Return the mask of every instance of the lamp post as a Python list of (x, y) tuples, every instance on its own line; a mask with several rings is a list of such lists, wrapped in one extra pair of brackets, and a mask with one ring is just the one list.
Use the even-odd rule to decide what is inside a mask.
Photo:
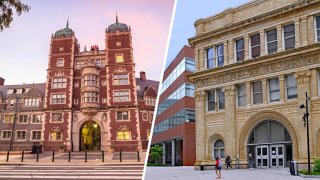
[(12, 148), (14, 136), (14, 132), (16, 123), (16, 119), (17, 107), (17, 97), (15, 94), (15, 107), (14, 111), (13, 124), (12, 128), (11, 139), (9, 147), (9, 151), (12, 151)]
[(306, 109), (306, 113), (305, 111), (303, 118), (304, 122), (304, 124), (307, 128), (307, 145), (308, 161), (308, 172), (310, 175), (310, 149), (309, 134), (309, 125), (308, 116), (309, 118), (308, 102), (310, 101), (310, 97), (308, 97), (307, 91), (306, 93), (306, 103), (299, 106), (301, 110), (302, 109), (305, 108)]

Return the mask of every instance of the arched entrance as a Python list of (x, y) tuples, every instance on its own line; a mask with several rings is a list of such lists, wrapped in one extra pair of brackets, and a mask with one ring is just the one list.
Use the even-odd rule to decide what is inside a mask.
[(292, 140), (290, 135), (285, 127), (280, 123), (276, 121), (272, 120), (265, 120), (258, 124), (251, 130), (247, 143), (247, 150), (248, 150), (247, 154), (251, 153), (254, 155), (255, 163), (255, 167), (260, 168), (278, 167), (282, 167), (287, 166), (292, 159), (293, 158), (292, 153), (293, 152), (292, 145)]
[(99, 124), (93, 121), (86, 121), (82, 126), (80, 130), (80, 145), (79, 149), (83, 151), (84, 150), (100, 150), (101, 144), (101, 132)]

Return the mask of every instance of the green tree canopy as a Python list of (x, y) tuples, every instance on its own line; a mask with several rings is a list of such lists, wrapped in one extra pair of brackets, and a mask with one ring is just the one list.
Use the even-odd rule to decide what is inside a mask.
[(6, 28), (10, 27), (10, 23), (12, 22), (13, 18), (13, 10), (14, 12), (14, 9), (19, 17), (22, 13), (23, 12), (28, 12), (31, 8), (31, 7), (25, 4), (24, 4), (19, 0), (0, 0), (0, 31), (4, 30)]
[(156, 162), (154, 163), (158, 163), (163, 154), (163, 150), (162, 146), (156, 145), (152, 146), (151, 145), (151, 149), (149, 155), (151, 157), (151, 161)]

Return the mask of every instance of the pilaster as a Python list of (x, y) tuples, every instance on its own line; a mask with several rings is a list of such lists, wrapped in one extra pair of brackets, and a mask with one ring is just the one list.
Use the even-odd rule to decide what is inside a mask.
[(265, 49), (266, 51), (265, 44), (265, 32), (266, 31), (262, 30), (260, 32), (259, 30), (260, 38), (260, 49), (261, 53), (260, 51), (260, 56), (262, 56), (266, 55)]
[(249, 35), (245, 35), (244, 38), (244, 47), (245, 51), (244, 54), (245, 52), (245, 56), (244, 60), (248, 60), (250, 56), (249, 55)]
[(229, 64), (228, 53), (228, 41), (224, 41), (223, 43), (224, 49), (224, 65), (225, 65)]
[(301, 46), (305, 46), (308, 45), (308, 18), (306, 17), (302, 17), (301, 20), (301, 37), (300, 42), (301, 40)]
[(228, 42), (228, 54), (229, 64), (231, 64), (235, 62), (234, 57), (234, 51), (235, 53), (234, 48), (234, 40), (233, 39), (229, 39)]
[(195, 112), (196, 118), (196, 122), (197, 120), (196, 127), (196, 161), (199, 162), (204, 161), (206, 160), (205, 147), (206, 149), (205, 138), (205, 131), (206, 133), (205, 126), (205, 116), (206, 108), (205, 104), (206, 100), (206, 92), (204, 91), (198, 91), (196, 92), (195, 93), (195, 104), (196, 114)]
[(197, 72), (200, 71), (200, 59), (199, 54), (200, 56), (200, 50), (198, 49), (195, 50), (195, 55), (196, 69)]
[(278, 25), (276, 26), (277, 32), (277, 46), (278, 44), (277, 48), (278, 48), (277, 52), (279, 52), (283, 50), (283, 45), (282, 41), (283, 43), (282, 38), (282, 25)]
[(247, 107), (250, 107), (251, 105), (251, 82), (246, 82), (246, 93), (247, 103)]
[(308, 23), (307, 28), (308, 40), (308, 44), (312, 44), (316, 42), (315, 39), (316, 39), (315, 34), (316, 34), (315, 29), (314, 17), (315, 16), (311, 15), (307, 17), (307, 25)]
[(268, 94), (267, 83), (267, 79), (265, 78), (261, 80), (262, 82), (262, 90), (263, 100), (263, 104), (267, 104), (268, 100)]
[(206, 59), (205, 53), (205, 49), (200, 49), (199, 60), (199, 70), (201, 71), (206, 69), (205, 64), (205, 57)]
[(285, 87), (286, 89), (285, 84), (285, 76), (283, 75), (279, 75), (278, 79), (279, 78), (280, 93), (280, 102), (284, 102), (286, 98), (285, 97)]
[(294, 21), (295, 35), (295, 46), (296, 48), (300, 47), (300, 19), (295, 19)]

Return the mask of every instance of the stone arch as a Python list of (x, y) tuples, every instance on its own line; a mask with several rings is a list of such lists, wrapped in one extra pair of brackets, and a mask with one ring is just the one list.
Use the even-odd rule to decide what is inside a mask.
[(273, 120), (281, 124), (286, 128), (290, 135), (292, 140), (293, 152), (293, 159), (297, 159), (299, 155), (298, 150), (299, 143), (298, 138), (297, 131), (293, 124), (282, 114), (278, 112), (269, 110), (264, 110), (266, 111), (261, 111), (254, 114), (250, 117), (248, 119), (243, 126), (239, 137), (239, 154), (240, 160), (246, 160), (246, 147), (249, 136), (252, 130), (259, 124), (266, 120)]
[(207, 146), (206, 148), (207, 160), (211, 161), (212, 159), (212, 150), (213, 146), (212, 148), (213, 143), (220, 139), (225, 143), (223, 144), (226, 144), (225, 140), (222, 135), (215, 133), (211, 135), (207, 140), (206, 146)]

